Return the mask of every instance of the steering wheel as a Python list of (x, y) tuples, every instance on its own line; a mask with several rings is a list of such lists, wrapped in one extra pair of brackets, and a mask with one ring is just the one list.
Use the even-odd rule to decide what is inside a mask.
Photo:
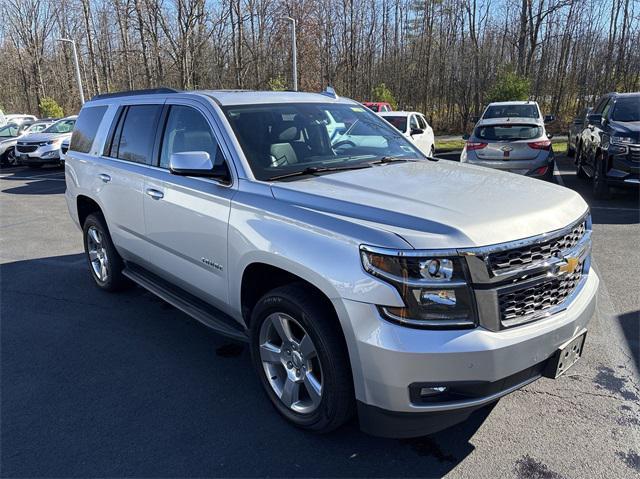
[(332, 149), (336, 150), (335, 149), (341, 147), (339, 146), (350, 145), (351, 147), (355, 147), (357, 146), (353, 141), (349, 140), (342, 140), (340, 141), (339, 141), (333, 145), (332, 144)]

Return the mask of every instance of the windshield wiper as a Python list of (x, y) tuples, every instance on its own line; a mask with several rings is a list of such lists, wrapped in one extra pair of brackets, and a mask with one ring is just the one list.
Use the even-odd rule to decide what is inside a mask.
[(349, 166), (333, 167), (308, 167), (302, 170), (269, 177), (266, 181), (272, 181), (298, 176), (302, 176), (313, 175), (318, 173), (335, 172), (361, 169), (370, 168), (370, 164), (362, 164), (358, 165)]
[[(417, 158), (405, 158), (393, 156), (385, 156), (377, 160), (369, 163), (372, 164), (385, 164), (397, 162), (414, 162), (421, 160)], [(426, 158), (431, 161), (438, 161), (438, 159), (433, 157), (427, 156)]]

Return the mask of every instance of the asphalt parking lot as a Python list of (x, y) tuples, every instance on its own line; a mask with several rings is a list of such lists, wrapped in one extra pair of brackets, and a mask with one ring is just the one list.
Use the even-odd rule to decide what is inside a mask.
[(221, 338), (140, 288), (118, 295), (103, 293), (92, 286), (82, 253), (81, 236), (68, 216), (64, 199), (64, 175), (61, 170), (43, 169), (36, 172), (19, 168), (0, 170), (1, 394), (1, 476), (10, 477), (134, 476), (139, 477), (267, 476), (288, 477), (510, 477), (525, 478), (632, 477), (640, 474), (640, 383), (638, 357), (640, 310), (640, 213), (638, 191), (619, 192), (613, 201), (594, 201), (588, 184), (574, 177), (571, 160), (561, 158), (555, 180), (581, 193), (591, 206), (594, 220), (594, 261), (602, 279), (597, 313), (591, 324), (585, 355), (567, 375), (557, 380), (542, 379), (502, 399), (491, 411), (482, 411), (464, 424), (428, 437), (411, 440), (378, 439), (360, 433), (355, 422), (329, 435), (317, 436), (297, 430), (280, 419), (260, 389), (246, 350)]

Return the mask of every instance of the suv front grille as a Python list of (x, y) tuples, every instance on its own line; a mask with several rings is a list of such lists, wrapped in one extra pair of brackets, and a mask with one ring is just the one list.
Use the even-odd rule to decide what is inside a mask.
[(512, 323), (520, 324), (527, 317), (533, 318), (543, 313), (548, 309), (564, 302), (575, 289), (579, 283), (583, 272), (583, 263), (579, 263), (573, 273), (562, 275), (535, 285), (498, 294), (498, 300), (502, 324), (507, 327)]
[(551, 239), (517, 248), (491, 253), (488, 256), (488, 263), (492, 272), (499, 274), (517, 268), (521, 268), (531, 264), (547, 260), (557, 255), (563, 251), (573, 248), (582, 238), (586, 231), (586, 220), (573, 227), (571, 231), (560, 236)]
[(640, 162), (640, 145), (638, 146), (633, 146), (629, 147), (629, 156), (631, 160), (636, 162)]
[(30, 153), (36, 151), (39, 145), (35, 144), (30, 145), (28, 144), (17, 144), (16, 151), (19, 153)]

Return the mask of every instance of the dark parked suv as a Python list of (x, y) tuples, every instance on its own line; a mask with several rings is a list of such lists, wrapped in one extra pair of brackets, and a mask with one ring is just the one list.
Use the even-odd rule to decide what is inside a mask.
[(588, 114), (585, 125), (576, 148), (576, 163), (578, 176), (582, 178), (592, 178), (594, 193), (597, 198), (606, 198), (609, 194), (609, 186), (640, 185), (640, 92), (633, 93), (610, 93), (602, 97), (598, 102), (592, 113)]

